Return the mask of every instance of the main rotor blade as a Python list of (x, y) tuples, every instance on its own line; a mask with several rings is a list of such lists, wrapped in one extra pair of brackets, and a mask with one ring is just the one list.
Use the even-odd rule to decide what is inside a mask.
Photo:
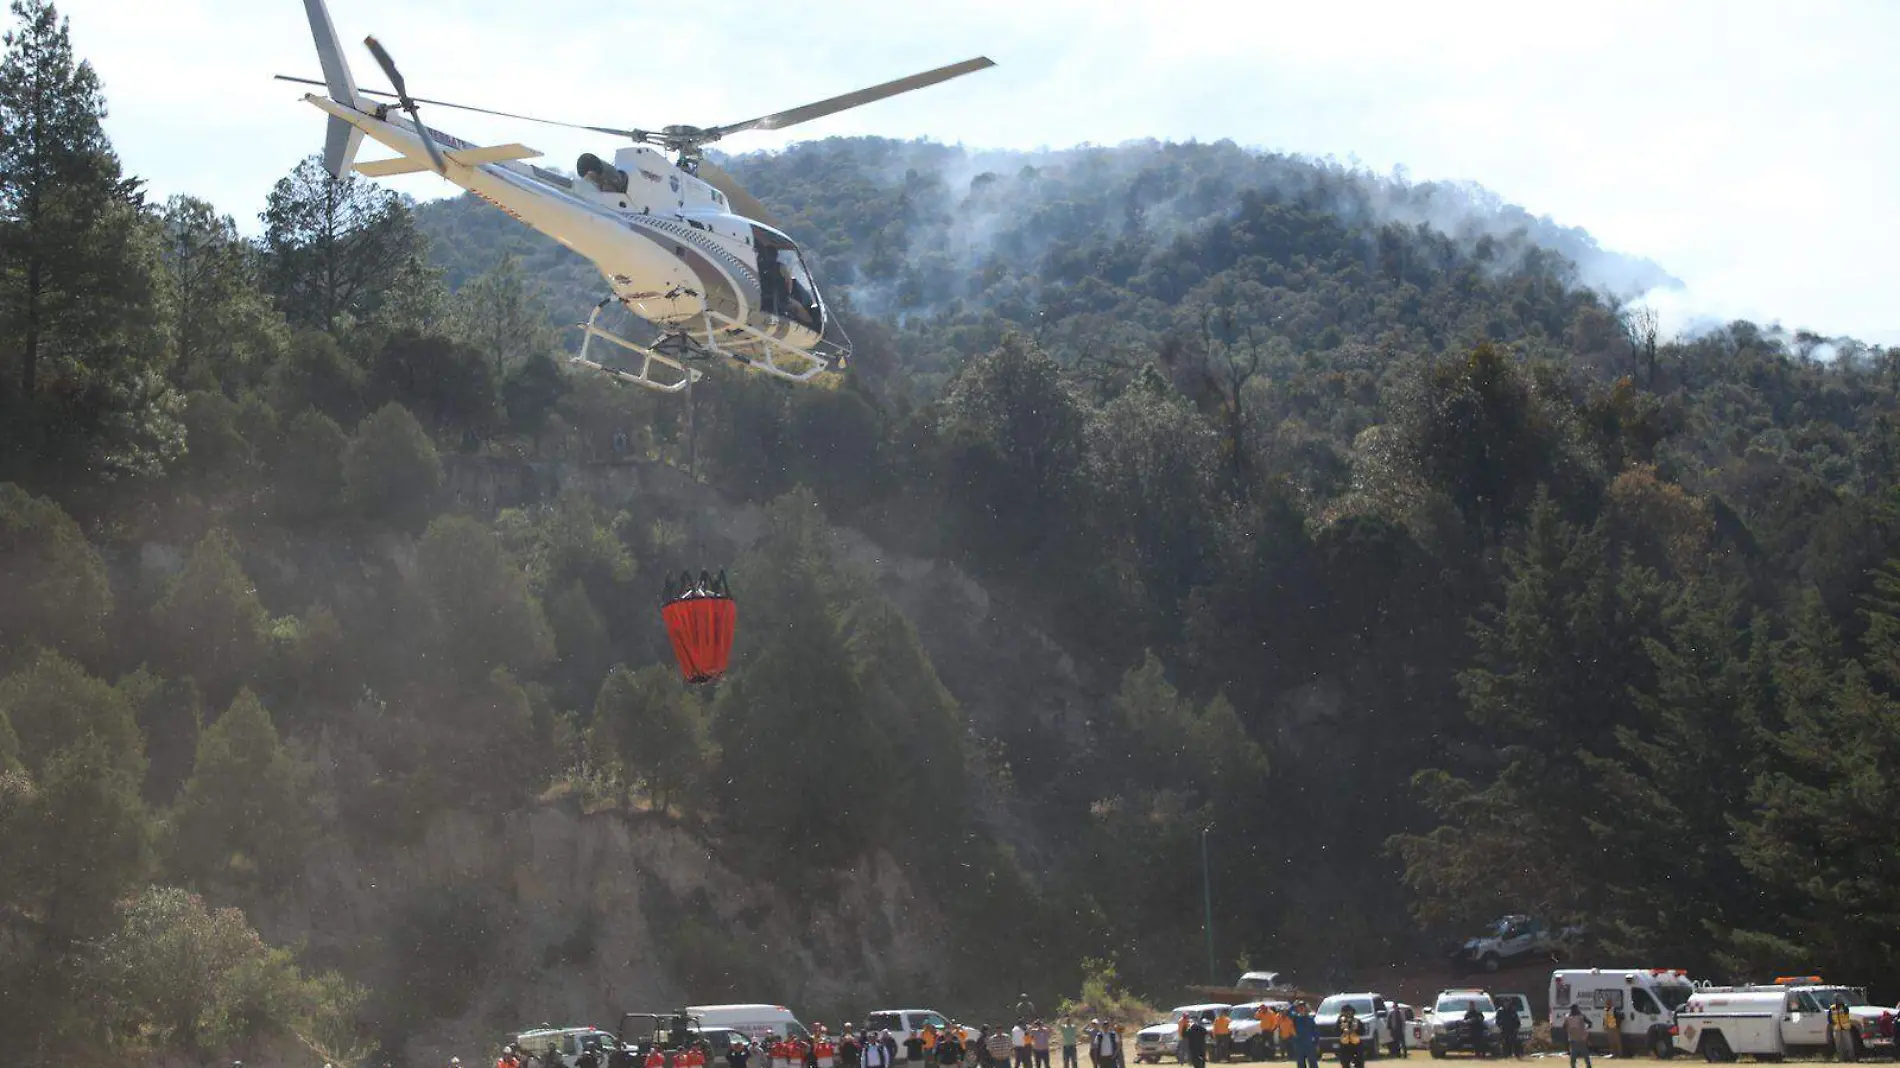
[(733, 213), (764, 223), (783, 232), (785, 228), (762, 204), (739, 184), (734, 177), (708, 160), (702, 160), (698, 163), (697, 176), (724, 194)]
[(747, 130), (772, 130), (781, 129), (944, 81), (996, 65), (985, 56), (972, 59), (788, 110), (709, 130), (714, 139)]
[[(574, 129), (639, 140), (643, 139), (647, 132), (572, 123), (445, 101), (411, 97), (415, 103), (448, 108), (547, 125)], [(274, 76), (277, 80), (322, 87), (328, 83), (317, 80), (278, 74)], [(374, 90), (364, 89), (359, 86), (357, 91), (361, 94), (395, 100), (401, 99), (397, 94)]]

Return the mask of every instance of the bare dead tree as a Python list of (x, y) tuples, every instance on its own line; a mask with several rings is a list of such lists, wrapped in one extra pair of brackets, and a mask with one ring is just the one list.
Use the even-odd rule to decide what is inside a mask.
[(1631, 346), (1632, 359), (1645, 371), (1645, 387), (1653, 391), (1655, 387), (1658, 368), (1658, 344), (1660, 329), (1659, 318), (1654, 308), (1646, 306), (1634, 306), (1624, 310), (1622, 317), (1625, 332)]
[(1233, 336), (1231, 309), (1223, 314), (1224, 331), (1232, 340), (1214, 337), (1212, 327), (1213, 313), (1211, 309), (1202, 318), (1202, 336), (1204, 351), (1203, 374), (1212, 384), (1219, 398), (1220, 416), (1224, 431), (1230, 479), (1236, 493), (1244, 486), (1249, 461), (1246, 446), (1246, 414), (1244, 406), (1244, 391), (1248, 383), (1260, 373), (1262, 363), (1261, 344), (1252, 326), (1243, 328), (1237, 337)]

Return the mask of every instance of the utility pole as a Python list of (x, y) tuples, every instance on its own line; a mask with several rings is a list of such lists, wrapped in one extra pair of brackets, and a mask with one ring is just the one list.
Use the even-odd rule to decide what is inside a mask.
[(1201, 839), (1201, 855), (1203, 870), (1204, 902), (1204, 929), (1206, 938), (1209, 985), (1213, 986), (1219, 984), (1215, 969), (1214, 940), (1212, 930), (1211, 890), (1211, 881), (1207, 846), (1208, 834), (1211, 830), (1211, 824), (1203, 828)]

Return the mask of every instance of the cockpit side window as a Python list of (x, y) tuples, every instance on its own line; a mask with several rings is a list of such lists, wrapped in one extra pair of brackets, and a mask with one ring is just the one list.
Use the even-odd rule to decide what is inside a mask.
[(753, 243), (756, 254), (762, 293), (761, 310), (768, 314), (791, 319), (821, 334), (824, 330), (824, 310), (808, 269), (795, 245), (781, 234), (754, 226)]

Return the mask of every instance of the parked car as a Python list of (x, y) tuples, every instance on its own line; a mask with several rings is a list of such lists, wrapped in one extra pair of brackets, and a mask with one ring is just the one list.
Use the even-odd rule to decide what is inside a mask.
[(1582, 927), (1554, 928), (1539, 919), (1527, 915), (1513, 914), (1501, 918), (1486, 932), (1463, 943), (1452, 954), (1454, 967), (1461, 972), (1472, 969), (1494, 972), (1506, 963), (1536, 957), (1556, 957), (1584, 933)]
[(1144, 1028), (1137, 1033), (1135, 1055), (1137, 1062), (1159, 1064), (1163, 1056), (1173, 1057), (1177, 1052), (1178, 1022), (1183, 1015), (1189, 1015), (1208, 1025), (1218, 1016), (1230, 1014), (1231, 1006), (1219, 1002), (1195, 1005), (1179, 1006), (1169, 1011), (1167, 1019)]
[[(1501, 1054), (1501, 1041), (1496, 1024), (1497, 1006), (1492, 997), (1481, 989), (1451, 989), (1441, 991), (1434, 1003), (1428, 1049), (1433, 1058), (1442, 1059), (1452, 1052), (1469, 1052), (1481, 1057)], [(1482, 1017), (1481, 1033), (1474, 1032), (1468, 1015), (1475, 1007)]]
[(1339, 1017), (1343, 1008), (1350, 1003), (1356, 1015), (1365, 1023), (1366, 1056), (1370, 1058), (1379, 1057), (1391, 1040), (1386, 1015), (1391, 1005), (1381, 994), (1370, 992), (1332, 994), (1321, 1001), (1314, 1013), (1320, 1052), (1325, 1053), (1337, 1052), (1339, 1042)]
[(1282, 989), (1285, 984), (1283, 973), (1272, 971), (1249, 971), (1244, 973), (1236, 984), (1236, 989), (1262, 994)]
[(1242, 1054), (1247, 1060), (1256, 1061), (1266, 1060), (1268, 1051), (1268, 1036), (1263, 1034), (1258, 1012), (1265, 1005), (1284, 1011), (1291, 1003), (1281, 1000), (1262, 1000), (1232, 1006), (1228, 1014), (1231, 1021), (1229, 1034), (1230, 1052)]
[(1495, 993), (1491, 995), (1494, 1002), (1501, 1007), (1508, 1002), (1516, 1009), (1522, 1030), (1525, 1034), (1529, 1032), (1534, 1022), (1530, 1002), (1527, 995), (1522, 993)]
[[(945, 1033), (951, 1024), (943, 1014), (929, 1009), (885, 1009), (871, 1012), (864, 1021), (863, 1028), (866, 1032), (888, 1030), (900, 1046), (914, 1033), (922, 1031), (926, 1025), (934, 1026), (939, 1033)], [(966, 1041), (973, 1040), (981, 1033), (978, 1028), (963, 1026), (962, 1031)]]

